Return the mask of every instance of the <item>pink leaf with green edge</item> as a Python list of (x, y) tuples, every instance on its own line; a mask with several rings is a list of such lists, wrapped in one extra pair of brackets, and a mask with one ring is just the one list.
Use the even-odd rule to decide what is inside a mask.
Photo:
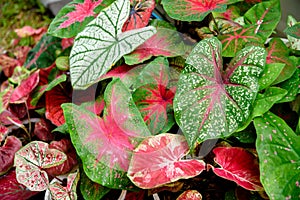
[(224, 12), (226, 11), (227, 5), (235, 3), (240, 1), (242, 0), (187, 0), (162, 0), (162, 3), (167, 14), (174, 19), (178, 20), (187, 21), (202, 21), (209, 13), (214, 12)]
[(198, 142), (199, 143), (207, 139), (227, 137), (234, 132), (237, 128), (242, 126), (251, 113), (251, 107), (256, 97), (259, 88), (258, 79), (264, 69), (266, 53), (264, 48), (255, 46), (249, 46), (239, 51), (235, 57), (230, 62), (224, 72), (221, 51), (222, 47), (219, 40), (215, 38), (211, 38), (200, 41), (190, 54), (186, 61), (186, 66), (180, 75), (174, 100), (174, 109), (176, 122), (181, 128), (192, 150)]
[(180, 195), (176, 200), (202, 200), (202, 195), (196, 190), (187, 190), (181, 194)]
[(0, 125), (0, 143), (4, 140), (9, 132), (9, 130), (5, 125), (4, 127), (1, 123)]
[(26, 79), (21, 82), (20, 85), (15, 88), (10, 97), (10, 103), (23, 103), (27, 101), (28, 96), (38, 84), (39, 80), (39, 70), (38, 70), (32, 74)]
[(262, 38), (263, 42), (265, 42), (270, 36), (273, 32), (277, 26), (281, 18), (281, 14), (280, 1), (276, 0), (275, 1), (271, 1), (263, 2), (256, 4), (250, 9), (246, 12), (244, 16), (246, 25), (251, 25), (254, 29), (254, 34)]
[(48, 176), (45, 169), (58, 165), (62, 163), (67, 159), (66, 155), (62, 152), (58, 150), (54, 149), (49, 149), (49, 145), (46, 143), (38, 141), (33, 141), (28, 144), (22, 148), (15, 154), (14, 165), (16, 166), (16, 170), (17, 178), (18, 182), (24, 185), (29, 189), (33, 191), (42, 191), (48, 188), (49, 181)]
[(16, 125), (20, 125), (20, 126), (22, 125), (22, 121), (20, 121), (20, 119), (14, 115), (11, 111), (7, 110), (4, 110), (0, 115), (0, 120), (1, 124), (6, 125), (12, 125), (12, 124)]
[(55, 182), (49, 185), (49, 189), (51, 193), (51, 197), (55, 200), (76, 200), (77, 198), (77, 194), (76, 190), (77, 184), (79, 180), (80, 176), (78, 171), (69, 174), (67, 178), (67, 186), (65, 187), (60, 184), (57, 182)]
[(105, 106), (102, 118), (87, 110), (73, 104), (62, 104), (67, 125), (68, 125), (72, 142), (78, 154), (82, 160), (84, 171), (91, 180), (107, 187), (119, 189), (127, 188), (131, 188), (132, 184), (126, 175), (128, 169), (130, 157), (135, 146), (145, 137), (151, 135), (132, 99), (131, 95), (128, 90), (119, 79), (115, 79), (107, 86), (104, 94)]
[(129, 16), (127, 20), (124, 24), (122, 28), (122, 30), (123, 32), (134, 29), (141, 28), (142, 28), (148, 25), (148, 24), (151, 14), (155, 7), (155, 0), (130, 0), (130, 12)]
[(168, 183), (174, 182), (180, 179), (187, 179), (198, 175), (205, 169), (205, 165), (204, 161), (200, 160), (181, 160), (184, 156), (188, 154), (189, 148), (184, 136), (164, 133), (154, 136), (148, 137), (138, 145), (135, 149), (133, 153), (128, 171), (128, 176), (133, 183), (137, 186), (144, 189), (149, 189), (161, 186)]
[(249, 26), (248, 26), (241, 28), (233, 31), (233, 32), (223, 34), (218, 36), (218, 38), (222, 43), (223, 46), (222, 55), (226, 57), (234, 57), (238, 51), (239, 51), (248, 43), (252, 43), (250, 42), (256, 43), (260, 43), (262, 42), (261, 38), (255, 35), (254, 32), (254, 28)]
[(216, 147), (213, 151), (216, 157), (214, 159), (217, 164), (221, 166), (221, 168), (216, 168), (212, 167), (215, 174), (226, 179), (231, 180), (235, 182), (242, 187), (248, 190), (259, 191), (264, 190), (260, 182), (260, 177), (258, 161), (256, 157), (245, 149), (238, 147)]
[(139, 74), (137, 82), (137, 88), (132, 95), (136, 105), (141, 113), (144, 120), (152, 134), (156, 134), (166, 132), (171, 128), (174, 123), (173, 110), (173, 100), (175, 93), (176, 87), (170, 87), (169, 82), (170, 76), (170, 72), (168, 62), (166, 58), (159, 57), (157, 58), (146, 66), (143, 69)]
[(261, 176), (260, 178), (263, 186), (270, 199), (299, 199), (300, 191), (299, 187), (300, 179), (300, 174), (299, 170), (300, 162), (300, 152), (299, 148), (300, 144), (299, 135), (296, 135), (292, 129), (288, 126), (284, 120), (270, 112), (266, 112), (263, 116), (254, 119), (254, 124), (257, 135), (256, 144), (259, 161), (259, 165)]
[(46, 100), (46, 110), (45, 114), (46, 118), (50, 120), (51, 122), (57, 126), (59, 126), (65, 123), (65, 121), (62, 108), (61, 109), (61, 104), (69, 102), (71, 102), (71, 94), (67, 94), (64, 88), (66, 88), (66, 86), (62, 88), (61, 84), (60, 86), (59, 84), (58, 86), (56, 86), (45, 94)]
[(9, 84), (1, 93), (0, 91), (0, 100), (1, 98), (0, 105), (0, 113), (1, 113), (6, 110), (7, 110), (9, 105), (11, 96), (14, 90), (14, 89), (13, 85)]
[(16, 174), (15, 170), (10, 170), (8, 173), (2, 176), (0, 176), (0, 199), (3, 200), (24, 200), (31, 199), (29, 198), (33, 196), (38, 193), (37, 192), (28, 190), (25, 186), (19, 183), (18, 182), (16, 178)]
[(13, 166), (14, 158), (15, 153), (22, 147), (22, 143), (17, 137), (13, 136), (8, 136), (5, 141), (3, 145), (3, 146), (0, 147), (0, 176), (4, 174)]
[(277, 38), (273, 38), (269, 43), (269, 47), (267, 49), (267, 56), (266, 60), (267, 64), (276, 63), (281, 63), (285, 64), (285, 66), (278, 77), (277, 78), (273, 83), (274, 84), (276, 84), (286, 80), (290, 78), (296, 70), (296, 67), (293, 61), (289, 58), (289, 54), (290, 50), (288, 48), (281, 39)]

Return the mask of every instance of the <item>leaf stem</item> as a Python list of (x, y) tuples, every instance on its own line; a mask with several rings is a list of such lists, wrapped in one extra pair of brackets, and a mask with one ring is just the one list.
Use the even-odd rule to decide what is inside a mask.
[(126, 194), (127, 194), (127, 190), (122, 190), (122, 191), (118, 199), (119, 200), (125, 200)]
[(210, 13), (211, 19), (212, 19), (215, 26), (216, 27), (217, 35), (220, 35), (220, 31), (218, 27), (218, 25), (214, 16), (213, 13)]

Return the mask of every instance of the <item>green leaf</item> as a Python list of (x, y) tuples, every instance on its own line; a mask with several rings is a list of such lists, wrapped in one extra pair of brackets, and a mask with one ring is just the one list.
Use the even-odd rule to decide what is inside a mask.
[(256, 4), (250, 9), (246, 12), (244, 16), (246, 24), (247, 25), (248, 24), (254, 27), (255, 28), (254, 33), (255, 34), (262, 38), (264, 42), (265, 42), (267, 38), (269, 38), (277, 26), (281, 18), (281, 14), (280, 1), (278, 0), (271, 0), (269, 1), (263, 2)]
[(117, 0), (108, 7), (101, 11), (97, 18), (90, 22), (83, 31), (78, 34), (75, 40), (70, 57), (70, 72), (72, 84), (75, 89), (84, 89), (95, 83), (99, 80), (100, 76), (105, 74), (122, 56), (131, 52), (137, 47), (154, 35), (156, 31), (154, 27), (149, 26), (140, 29), (136, 29), (124, 32), (121, 32), (122, 27), (129, 15), (130, 9), (130, 0)]
[(300, 140), (299, 136), (296, 136), (292, 129), (280, 118), (272, 113), (268, 112), (262, 116), (254, 119), (254, 123), (258, 136), (256, 141), (256, 145), (259, 158), (259, 163), (261, 175), (260, 178), (266, 192), (271, 199), (298, 199), (300, 195), (299, 183), (300, 181), (300, 173), (299, 169), (300, 163)]
[(275, 81), (282, 71), (284, 69), (285, 65), (284, 63), (269, 63), (271, 64), (266, 64), (265, 68), (261, 76), (258, 81), (259, 83), (259, 90), (262, 90), (270, 86)]
[[(287, 37), (289, 41), (290, 45), (290, 48), (296, 50), (300, 50), (300, 39), (298, 36), (298, 38), (293, 36), (293, 34), (291, 35), (290, 36), (287, 32)], [(289, 32), (288, 29), (289, 29), (294, 26), (298, 26), (296, 28), (300, 26), (296, 19), (293, 16), (289, 15), (287, 21), (287, 26), (288, 26), (286, 30)], [(293, 29), (295, 28), (291, 28)], [(293, 31), (295, 30), (291, 30)], [(297, 35), (297, 32), (296, 33)], [(299, 33), (298, 34), (299, 36)]]
[(193, 50), (186, 61), (187, 65), (183, 71), (180, 77), (174, 101), (175, 118), (178, 124), (181, 128), (191, 148), (193, 148), (196, 141), (201, 142), (207, 139), (224, 137), (228, 136), (241, 126), (251, 113), (251, 106), (255, 98), (258, 91), (258, 78), (264, 69), (266, 52), (263, 48), (255, 46), (249, 46), (238, 52), (236, 57), (232, 59), (226, 70), (224, 72), (221, 54), (222, 45), (215, 37), (210, 39), (202, 40)]
[(297, 69), (293, 75), (292, 76), (292, 77), (287, 80), (283, 82), (278, 85), (279, 86), (282, 88), (287, 90), (288, 92), (284, 98), (280, 101), (278, 103), (290, 102), (296, 99), (297, 96), (299, 92), (300, 78), (300, 69)]

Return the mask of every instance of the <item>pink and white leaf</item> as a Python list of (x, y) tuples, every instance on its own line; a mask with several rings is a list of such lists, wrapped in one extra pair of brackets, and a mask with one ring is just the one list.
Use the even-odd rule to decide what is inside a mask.
[(201, 193), (200, 193), (196, 190), (187, 190), (183, 192), (176, 200), (202, 200), (202, 196)]

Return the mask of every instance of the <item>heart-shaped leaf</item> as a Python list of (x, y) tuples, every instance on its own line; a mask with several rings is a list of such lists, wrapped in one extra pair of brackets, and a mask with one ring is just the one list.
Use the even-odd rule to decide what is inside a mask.
[(202, 200), (202, 197), (201, 193), (200, 193), (196, 190), (187, 190), (185, 191), (181, 194), (180, 195), (176, 200)]
[(48, 176), (44, 169), (61, 164), (67, 159), (66, 155), (62, 152), (58, 150), (54, 149), (49, 149), (48, 144), (40, 141), (33, 141), (28, 144), (19, 150), (15, 155), (14, 164), (16, 167), (16, 174), (18, 182), (24, 185), (29, 189), (33, 191), (42, 191), (48, 188), (49, 181)]
[(82, 160), (85, 173), (93, 181), (110, 188), (128, 188), (131, 184), (126, 175), (131, 154), (134, 148), (143, 137), (151, 135), (132, 99), (131, 95), (128, 90), (119, 79), (114, 79), (107, 87), (104, 95), (105, 107), (103, 118), (99, 117), (93, 113), (73, 104), (66, 104), (62, 105), (66, 121), (68, 125), (72, 141), (78, 154)]
[(274, 83), (274, 82), (278, 77), (282, 71), (284, 69), (285, 65), (284, 63), (269, 63), (271, 64), (266, 64), (264, 71), (258, 81), (259, 81), (259, 90), (261, 90), (265, 89)]
[(79, 180), (80, 176), (78, 171), (69, 174), (67, 178), (67, 186), (65, 187), (60, 184), (57, 182), (52, 183), (49, 185), (49, 189), (51, 193), (52, 198), (55, 200), (76, 200), (77, 198), (77, 194), (76, 190), (77, 184)]
[(221, 168), (216, 168), (212, 167), (215, 174), (226, 179), (231, 180), (235, 182), (242, 187), (248, 190), (260, 191), (264, 189), (263, 188), (260, 182), (260, 178), (258, 161), (256, 157), (246, 150), (242, 148), (238, 147), (216, 147), (213, 151), (216, 156), (214, 159), (217, 164), (221, 166)]
[(0, 176), (4, 174), (13, 166), (15, 153), (22, 147), (22, 143), (17, 137), (13, 136), (8, 136), (5, 141), (3, 145), (4, 146), (0, 146)]
[(296, 69), (295, 73), (293, 73), (292, 77), (287, 80), (283, 82), (278, 85), (279, 86), (283, 89), (287, 90), (288, 92), (285, 97), (281, 99), (278, 103), (290, 102), (296, 99), (298, 94), (299, 94), (300, 76), (300, 70), (298, 69)]
[(221, 54), (221, 44), (217, 38), (209, 38), (201, 41), (193, 50), (186, 61), (187, 65), (180, 76), (174, 101), (175, 118), (178, 124), (181, 128), (189, 144), (190, 148), (194, 148), (197, 141), (201, 142), (207, 139), (225, 137), (234, 132), (238, 127), (242, 125), (249, 116), (251, 112), (251, 106), (255, 98), (258, 91), (258, 78), (264, 69), (266, 52), (263, 48), (255, 46), (248, 46), (237, 53), (236, 57), (232, 59), (225, 71), (223, 71), (223, 66)]
[(250, 25), (254, 27), (255, 28), (254, 33), (255, 34), (262, 38), (263, 42), (265, 42), (267, 38), (271, 35), (279, 22), (281, 18), (281, 14), (280, 1), (276, 0), (270, 0), (272, 1), (263, 2), (256, 4), (250, 9), (246, 12), (244, 16), (245, 20), (245, 23)]
[(242, 0), (200, 0), (202, 1), (196, 0), (162, 0), (162, 3), (166, 12), (171, 17), (178, 20), (187, 21), (202, 21), (207, 15), (213, 11), (216, 12), (225, 12), (228, 4), (236, 3), (237, 2)]
[(133, 153), (128, 171), (128, 176), (133, 183), (139, 187), (144, 189), (148, 189), (158, 187), (168, 183), (173, 182), (180, 179), (187, 179), (198, 175), (204, 170), (206, 165), (203, 160), (181, 160), (184, 156), (188, 154), (189, 148), (187, 143), (184, 137), (180, 135), (170, 134), (165, 133), (154, 136), (148, 137), (142, 142), (139, 145), (134, 151)]
[(113, 0), (74, 0), (66, 5), (59, 11), (54, 19), (49, 26), (48, 33), (54, 36), (62, 38), (70, 38), (75, 36), (84, 29), (85, 26), (96, 17), (99, 12), (113, 2)]
[(259, 159), (259, 163), (261, 175), (260, 178), (266, 192), (271, 199), (298, 199), (300, 194), (299, 186), (300, 178), (299, 165), (300, 167), (300, 152), (299, 148), (300, 144), (300, 139), (286, 123), (282, 119), (270, 112), (268, 112), (262, 116), (254, 119), (254, 123), (257, 134), (256, 146)]
[(140, 45), (156, 33), (155, 27), (148, 27), (127, 31), (122, 33), (121, 31), (122, 27), (129, 15), (130, 7), (130, 0), (117, 0), (108, 7), (101, 11), (97, 18), (90, 22), (83, 31), (79, 33), (75, 39), (74, 45), (71, 52), (70, 59), (70, 70), (72, 86), (76, 89), (84, 89), (96, 82), (100, 77), (100, 76), (105, 74), (122, 56), (131, 52)]
[(142, 28), (148, 25), (149, 20), (153, 10), (154, 10), (155, 6), (155, 0), (130, 0), (131, 4), (130, 5), (130, 12), (129, 16), (127, 20), (124, 24), (122, 30), (123, 32), (134, 29), (141, 28)]

